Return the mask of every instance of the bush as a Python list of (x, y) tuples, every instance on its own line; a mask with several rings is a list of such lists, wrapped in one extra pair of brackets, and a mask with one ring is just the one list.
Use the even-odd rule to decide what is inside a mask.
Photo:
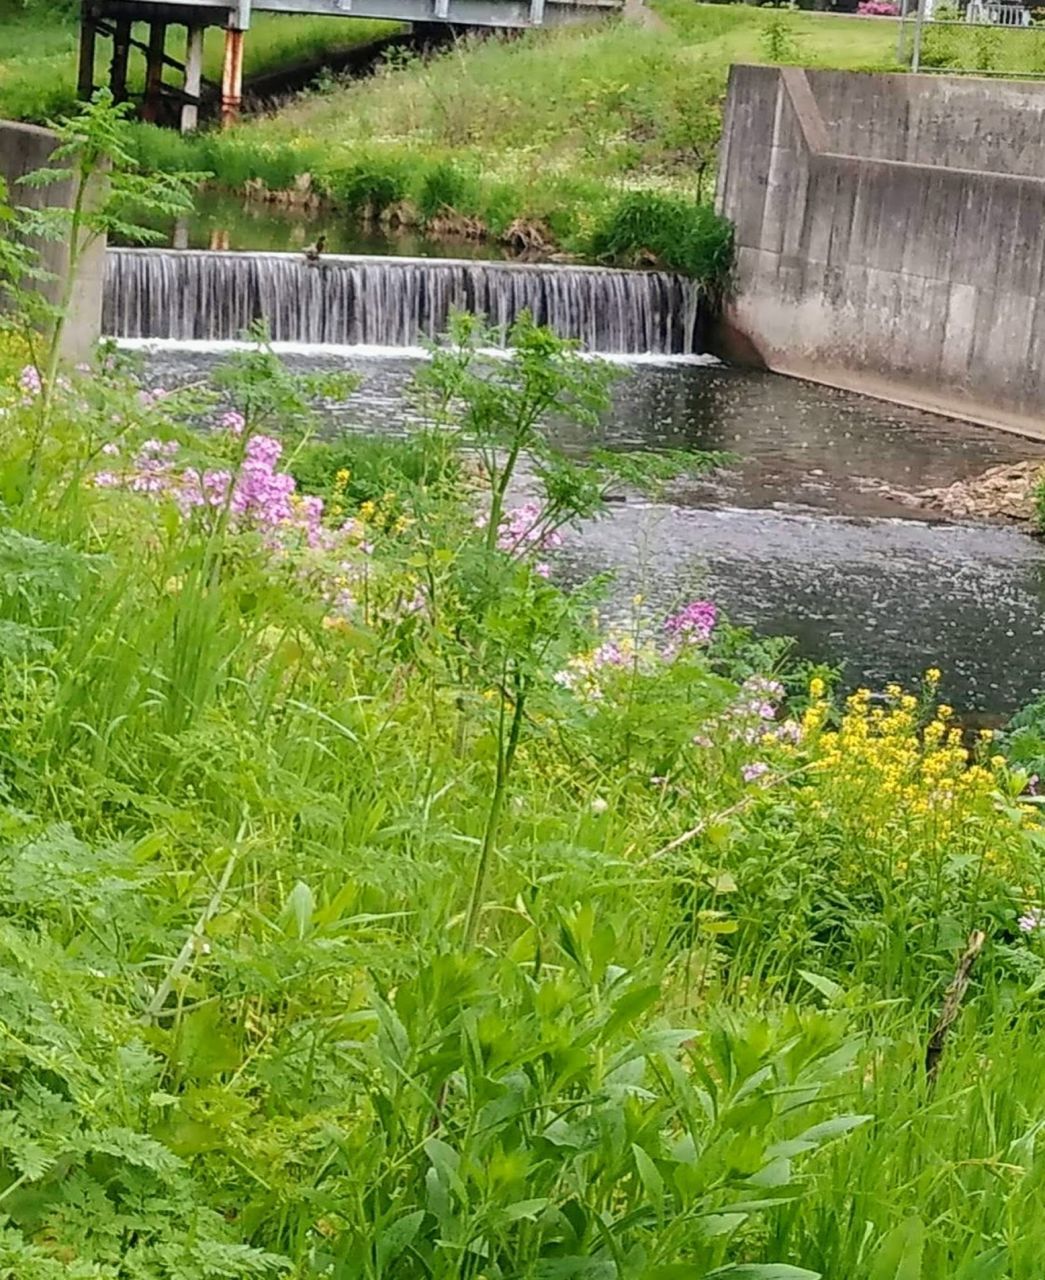
[(430, 221), (443, 212), (450, 211), (466, 214), (472, 213), (479, 205), (479, 185), (474, 173), (466, 170), (459, 164), (451, 160), (439, 160), (422, 170), (413, 195), (423, 220)]
[(380, 154), (369, 154), (355, 160), (346, 167), (326, 171), (321, 180), (328, 195), (341, 207), (353, 215), (378, 215), (387, 208), (405, 199), (409, 188), (409, 169), (406, 160), (400, 157)]
[(633, 192), (621, 199), (591, 235), (590, 252), (601, 260), (622, 265), (635, 265), (652, 260), (665, 268), (691, 276), (717, 292), (725, 288), (733, 259), (733, 234), (731, 224), (709, 206), (651, 192)]

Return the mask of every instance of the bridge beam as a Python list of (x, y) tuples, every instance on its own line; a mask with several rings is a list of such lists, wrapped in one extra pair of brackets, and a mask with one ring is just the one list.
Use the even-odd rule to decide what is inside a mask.
[(147, 52), (145, 92), (142, 108), (142, 118), (146, 121), (155, 123), (159, 114), (163, 90), (163, 72), (167, 26), (165, 22), (155, 21), (150, 24)]
[(127, 100), (127, 76), (128, 62), (131, 44), (131, 20), (126, 18), (117, 19), (113, 36), (113, 49), (110, 67), (110, 88), (116, 102), (123, 102)]

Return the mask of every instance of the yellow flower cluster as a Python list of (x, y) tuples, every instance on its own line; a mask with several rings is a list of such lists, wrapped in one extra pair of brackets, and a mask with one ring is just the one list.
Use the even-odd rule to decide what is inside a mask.
[(887, 686), (884, 698), (876, 703), (868, 689), (859, 689), (847, 699), (839, 721), (829, 724), (831, 709), (821, 680), (810, 681), (810, 703), (803, 718), (803, 750), (808, 761), (809, 783), (801, 793), (813, 815), (833, 821), (859, 835), (862, 841), (876, 843), (885, 836), (885, 846), (896, 849), (896, 869), (901, 872), (907, 868), (907, 855), (899, 857), (902, 848), (911, 854), (952, 851), (957, 840), (967, 841), (978, 831), (983, 839), (1001, 821), (994, 801), (1003, 783), (1006, 761), (1002, 756), (983, 757), (989, 732), (974, 753), (965, 747), (961, 730), (953, 725), (954, 709), (931, 698), (941, 678), (935, 668), (925, 674), (923, 699), (894, 685)]
[(367, 499), (360, 505), (358, 515), (360, 520), (366, 525), (375, 529), (402, 535), (412, 522), (409, 518), (396, 512), (397, 494), (393, 491), (388, 491), (377, 501)]

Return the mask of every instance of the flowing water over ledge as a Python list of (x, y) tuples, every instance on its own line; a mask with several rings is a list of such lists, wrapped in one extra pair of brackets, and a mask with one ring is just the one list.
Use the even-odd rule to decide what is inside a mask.
[(296, 343), (409, 347), (444, 332), (454, 310), (482, 315), (501, 337), (523, 310), (564, 337), (578, 340), (587, 351), (607, 353), (699, 353), (702, 289), (693, 281), (664, 272), (440, 259), (381, 258), (362, 255), (327, 255), (310, 263), (303, 254), (114, 249), (107, 254), (102, 331), (120, 338), (161, 338), (211, 341), (236, 340), (255, 322), (263, 319), (271, 339)]
[[(922, 520), (888, 494), (889, 487), (913, 490), (976, 474), (989, 466), (1044, 452), (1044, 445), (802, 383), (697, 363), (658, 358), (635, 362), (620, 385), (603, 429), (606, 445), (632, 450), (662, 446), (726, 449), (742, 456), (737, 465), (710, 480), (679, 485), (660, 502), (630, 499), (574, 536), (562, 558), (562, 573), (574, 579), (611, 568), (619, 575), (611, 607), (624, 613), (633, 594), (642, 591), (652, 607), (665, 610), (697, 593), (714, 597), (737, 620), (769, 633), (795, 635), (802, 654), (842, 665), (848, 681), (879, 686), (892, 679), (914, 679), (930, 664), (945, 669), (944, 695), (962, 710), (994, 713), (1010, 709), (1032, 697), (1042, 682), (1042, 642), (1045, 635), (1045, 548), (1015, 529)], [(319, 349), (287, 357), (294, 368), (354, 368), (364, 377), (363, 386), (347, 404), (329, 408), (336, 429), (395, 431), (410, 429), (411, 416), (406, 389), (419, 357), (405, 352), (333, 353)], [(145, 356), (150, 382), (166, 384), (200, 376), (220, 358), (216, 353), (173, 346)], [(564, 443), (581, 451), (586, 441), (563, 435)]]

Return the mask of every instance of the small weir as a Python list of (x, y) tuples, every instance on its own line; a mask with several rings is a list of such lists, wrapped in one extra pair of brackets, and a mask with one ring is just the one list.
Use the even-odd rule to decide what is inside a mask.
[(689, 355), (702, 351), (702, 291), (696, 282), (667, 273), (544, 264), (331, 255), (311, 264), (302, 254), (226, 252), (119, 248), (108, 251), (103, 316), (103, 331), (115, 339), (239, 340), (254, 322), (263, 320), (273, 341), (336, 346), (411, 347), (444, 331), (453, 310), (480, 314), (502, 337), (524, 309), (561, 336), (578, 340), (587, 351), (609, 354)]

